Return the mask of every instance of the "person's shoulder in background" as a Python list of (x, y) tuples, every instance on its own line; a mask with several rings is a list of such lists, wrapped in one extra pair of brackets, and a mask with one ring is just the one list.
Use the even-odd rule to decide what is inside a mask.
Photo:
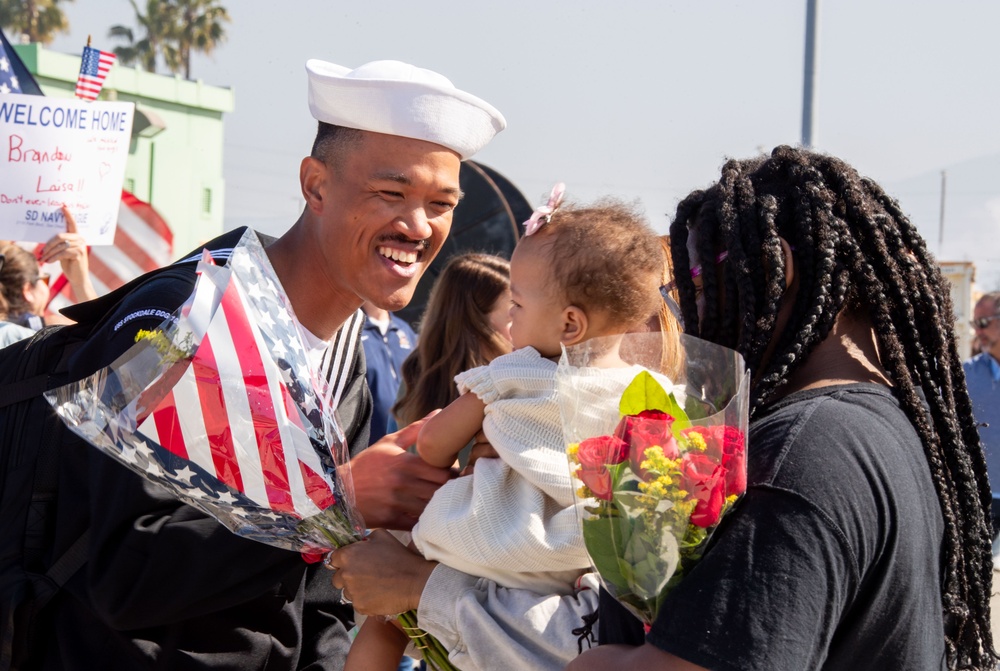
[(2, 348), (33, 335), (34, 331), (25, 327), (10, 322), (2, 321), (0, 324), (0, 348)]

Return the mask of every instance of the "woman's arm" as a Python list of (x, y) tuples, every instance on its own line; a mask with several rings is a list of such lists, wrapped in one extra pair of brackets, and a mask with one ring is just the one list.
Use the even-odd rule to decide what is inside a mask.
[(481, 430), (485, 413), (485, 404), (473, 393), (465, 393), (424, 424), (419, 433), (416, 444), (417, 452), (422, 459), (431, 465), (444, 468), (453, 465), (458, 454)]

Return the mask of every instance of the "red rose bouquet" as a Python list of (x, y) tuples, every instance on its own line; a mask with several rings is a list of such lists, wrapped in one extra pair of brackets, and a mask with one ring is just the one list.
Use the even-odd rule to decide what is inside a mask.
[[(591, 341), (565, 350), (556, 379), (571, 471), (581, 485), (578, 491), (584, 542), (605, 588), (648, 625), (653, 622), (665, 597), (699, 559), (719, 522), (746, 489), (746, 441), (749, 379), (742, 358), (735, 352), (686, 335), (670, 341), (657, 332)], [(609, 384), (603, 394), (578, 392), (594, 384), (580, 384), (582, 377), (604, 376), (608, 381), (621, 380), (622, 364), (636, 369), (630, 383), (620, 390)], [(680, 347), (683, 354), (678, 370), (660, 371), (665, 347)]]

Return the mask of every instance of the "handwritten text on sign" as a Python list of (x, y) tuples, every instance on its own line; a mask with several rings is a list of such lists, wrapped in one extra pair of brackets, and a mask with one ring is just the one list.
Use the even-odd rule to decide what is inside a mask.
[(60, 99), (28, 95), (8, 94), (0, 96), (0, 239), (43, 242), (66, 228), (60, 207), (65, 204), (75, 217), (79, 231), (90, 244), (112, 244), (114, 236), (134, 114), (133, 103)]

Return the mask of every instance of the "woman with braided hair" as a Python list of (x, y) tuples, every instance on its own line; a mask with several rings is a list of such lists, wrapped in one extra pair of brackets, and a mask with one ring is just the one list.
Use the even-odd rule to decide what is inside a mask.
[[(985, 463), (955, 342), (949, 291), (922, 239), (894, 200), (840, 159), (802, 149), (779, 147), (769, 156), (726, 162), (718, 183), (689, 195), (679, 205), (669, 233), (685, 332), (734, 348), (744, 356), (753, 376), (747, 494), (722, 524), (701, 561), (670, 594), (641, 647), (602, 646), (584, 654), (568, 667), (576, 671), (619, 667), (669, 669), (993, 669), (997, 659), (990, 630), (991, 554), (990, 492)], [(643, 643), (642, 627), (610, 600), (602, 600), (601, 643)]]

